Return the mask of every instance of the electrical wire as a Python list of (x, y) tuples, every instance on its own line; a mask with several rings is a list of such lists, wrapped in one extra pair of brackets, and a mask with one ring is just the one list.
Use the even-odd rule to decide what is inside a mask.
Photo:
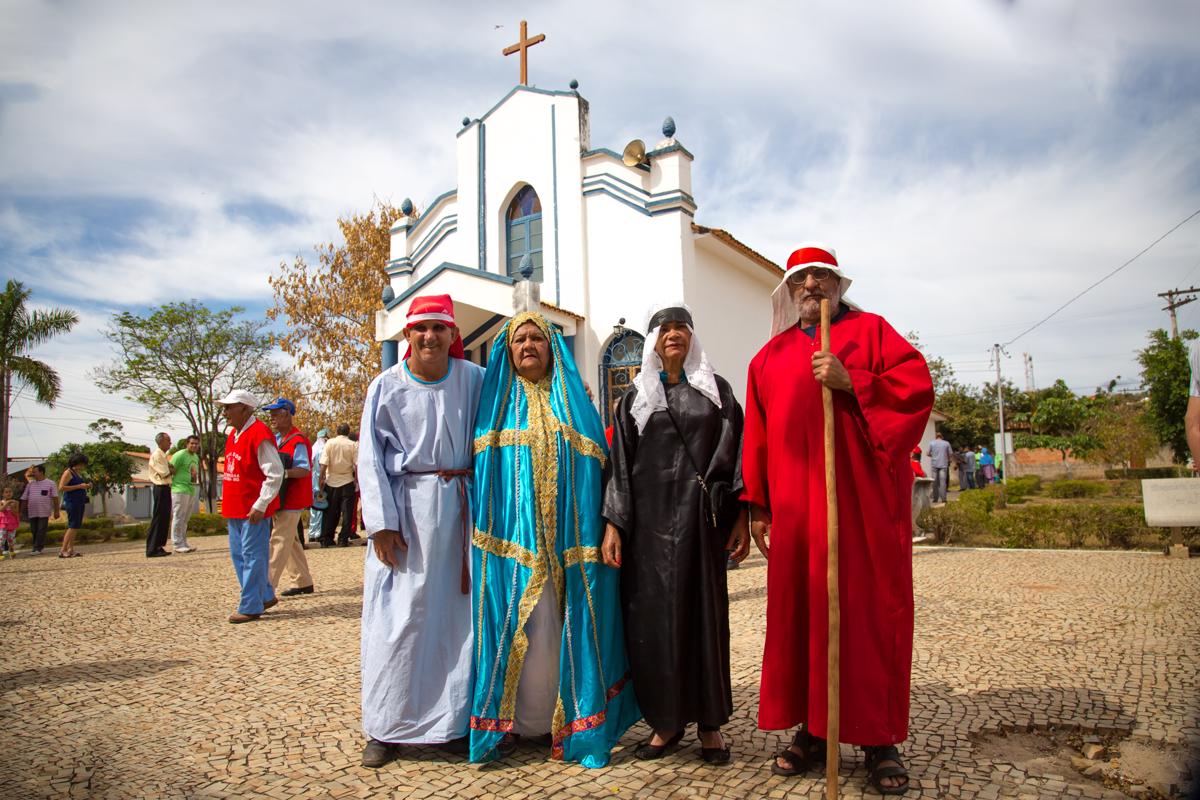
[(1046, 322), (1087, 293), (1106, 281), (1131, 264), (1175, 231), (1200, 214), (1200, 209), (1197, 209), (1180, 222), (1152, 242), (1131, 258), (1083, 290), (1041, 320), (1025, 330), (1004, 344), (1005, 347), (1011, 345)]

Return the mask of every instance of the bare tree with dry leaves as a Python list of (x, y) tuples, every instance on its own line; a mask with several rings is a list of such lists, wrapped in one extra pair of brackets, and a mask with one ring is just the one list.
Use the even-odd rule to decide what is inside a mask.
[(274, 292), (274, 307), (266, 311), (271, 320), (284, 319), (287, 331), (275, 337), (281, 350), (294, 358), (298, 369), (311, 373), (316, 385), (308, 397), (312, 418), (327, 422), (345, 422), (354, 425), (360, 414), (369, 382), (380, 370), (381, 346), (375, 340), (375, 312), (380, 308), (381, 294), (387, 282), (386, 267), (390, 252), (390, 227), (403, 213), (388, 203), (378, 202), (368, 213), (339, 218), (338, 223), (344, 242), (315, 244), (316, 264), (310, 264), (300, 255), (291, 263), (281, 262), (279, 273), (269, 279)]

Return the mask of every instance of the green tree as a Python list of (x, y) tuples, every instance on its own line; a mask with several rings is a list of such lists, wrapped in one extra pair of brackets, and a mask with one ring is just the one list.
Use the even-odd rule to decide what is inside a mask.
[(1129, 469), (1135, 461), (1141, 461), (1157, 452), (1160, 444), (1156, 435), (1147, 418), (1146, 402), (1134, 396), (1108, 394), (1097, 403), (1095, 410), (1084, 423), (1083, 429), (1095, 444), (1084, 457), (1088, 460), (1108, 466), (1121, 465)]
[(9, 424), (14, 386), (18, 384), (32, 388), (37, 402), (52, 407), (62, 390), (58, 373), (47, 364), (28, 355), (31, 350), (57, 336), (67, 332), (79, 321), (75, 312), (65, 309), (29, 310), (26, 303), (32, 293), (19, 281), (9, 280), (0, 298), (0, 465), (7, 466), (9, 453)]
[(1190, 372), (1187, 343), (1200, 336), (1195, 330), (1184, 330), (1178, 339), (1171, 339), (1165, 329), (1156, 329), (1148, 333), (1149, 344), (1138, 355), (1143, 385), (1149, 395), (1147, 420), (1161, 443), (1170, 447), (1177, 463), (1185, 463), (1188, 457), (1184, 418), (1188, 401)]
[(150, 408), (152, 420), (177, 412), (185, 417), (194, 433), (200, 434), (202, 463), (201, 486), (210, 510), (215, 508), (217, 460), (224, 448), (223, 421), (216, 401), (232, 389), (254, 386), (256, 372), (269, 357), (272, 339), (264, 331), (266, 322), (238, 318), (244, 309), (236, 307), (215, 311), (195, 301), (164, 304), (142, 317), (128, 312), (114, 314), (104, 334), (113, 346), (117, 357), (109, 366), (96, 369), (94, 376), (99, 386), (108, 392), (120, 394)]
[(85, 480), (92, 484), (89, 495), (101, 497), (102, 513), (107, 516), (107, 498), (109, 494), (123, 491), (132, 484), (132, 478), (136, 468), (134, 460), (124, 453), (124, 443), (118, 440), (79, 443), (68, 443), (50, 456), (47, 461), (48, 476), (56, 480), (67, 467), (68, 460), (74, 453), (81, 453), (89, 459), (87, 465), (80, 470)]

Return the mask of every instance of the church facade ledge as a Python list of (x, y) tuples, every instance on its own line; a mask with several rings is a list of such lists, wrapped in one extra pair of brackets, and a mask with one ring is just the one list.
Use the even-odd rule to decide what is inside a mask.
[(415, 268), (419, 268), (425, 259), (444, 239), (457, 231), (458, 214), (449, 214), (440, 220), (436, 227), (429, 231), (425, 237), (411, 250), (411, 259)]
[(415, 221), (408, 217), (404, 217), (394, 222), (390, 229), (392, 235), (404, 232), (410, 237), (416, 234), (423, 224), (428, 220), (446, 203), (457, 198), (457, 189), (453, 189), (439, 195), (432, 201)]
[(647, 216), (652, 216), (679, 211), (691, 216), (695, 214), (697, 207), (693, 198), (687, 193), (680, 190), (669, 191), (653, 195), (616, 178), (609, 175), (603, 174), (588, 177), (583, 183), (583, 196), (605, 195)]

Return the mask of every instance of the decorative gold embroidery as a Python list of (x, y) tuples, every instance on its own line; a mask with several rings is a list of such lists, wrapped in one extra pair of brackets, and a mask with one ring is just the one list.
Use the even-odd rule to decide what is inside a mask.
[(499, 539), (476, 528), (472, 540), (475, 547), (487, 553), (503, 558), (512, 559), (529, 569), (535, 569), (538, 558), (537, 554), (513, 541)]
[(567, 549), (564, 553), (564, 564), (569, 567), (578, 564), (585, 563), (601, 563), (600, 548), (596, 547), (589, 547), (577, 546)]

